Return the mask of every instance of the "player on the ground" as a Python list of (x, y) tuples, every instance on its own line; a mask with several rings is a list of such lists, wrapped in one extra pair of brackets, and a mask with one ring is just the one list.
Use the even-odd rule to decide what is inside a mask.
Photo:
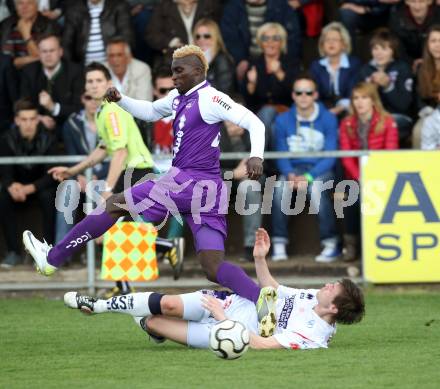
[[(114, 224), (118, 218), (132, 212), (139, 212), (149, 221), (160, 222), (170, 214), (182, 214), (192, 231), (198, 258), (208, 279), (231, 289), (236, 293), (253, 301), (259, 300), (260, 289), (240, 267), (224, 260), (224, 244), (226, 233), (227, 191), (221, 177), (219, 160), (220, 152), (219, 147), (220, 125), (226, 119), (249, 131), (251, 140), (251, 153), (246, 165), (249, 179), (258, 179), (263, 172), (264, 134), (264, 124), (249, 110), (233, 101), (230, 97), (210, 86), (206, 79), (208, 64), (203, 52), (197, 46), (189, 45), (176, 50), (173, 55), (172, 71), (175, 88), (166, 97), (152, 102), (136, 100), (122, 95), (114, 88), (110, 88), (106, 95), (107, 101), (116, 102), (123, 108), (140, 119), (152, 121), (173, 115), (174, 144), (173, 149), (173, 168), (157, 181), (149, 180), (110, 197), (103, 206), (97, 209), (72, 228), (63, 240), (52, 248), (47, 243), (38, 241), (28, 230), (23, 235), (24, 245), (34, 259), (40, 271), (46, 275), (52, 274), (63, 264), (65, 259), (89, 240), (100, 236)], [(263, 290), (258, 308), (263, 308), (261, 316), (272, 317), (270, 299), (274, 297), (272, 291)]]
[(277, 289), (276, 311), (277, 325), (273, 336), (263, 337), (257, 335), (258, 319), (254, 303), (238, 295), (225, 292), (203, 291), (178, 295), (164, 295), (154, 292), (136, 293), (105, 300), (98, 300), (88, 296), (83, 296), (76, 292), (67, 292), (63, 298), (67, 307), (79, 309), (85, 313), (102, 313), (111, 312), (124, 313), (133, 316), (138, 324), (157, 342), (168, 339), (194, 347), (205, 348), (209, 347), (209, 335), (211, 327), (217, 322), (226, 319), (241, 321), (251, 333), (249, 345), (253, 348), (265, 349), (285, 348), (294, 349), (327, 348), (330, 339), (336, 331), (336, 323), (352, 324), (360, 321), (364, 314), (364, 301), (362, 291), (351, 281), (347, 279), (326, 285), (320, 289), (294, 289), (279, 285), (271, 275), (267, 267), (266, 256), (270, 247), (270, 240), (266, 231), (260, 228), (257, 232), (254, 253), (255, 263), (258, 279), (261, 286), (271, 286)]

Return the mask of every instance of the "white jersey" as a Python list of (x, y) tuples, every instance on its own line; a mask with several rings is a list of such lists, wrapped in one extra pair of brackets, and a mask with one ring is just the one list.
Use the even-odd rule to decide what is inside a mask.
[(328, 323), (317, 315), (313, 309), (317, 303), (316, 296), (318, 289), (296, 289), (283, 286), (279, 286), (277, 290), (278, 294), (278, 299), (276, 305), (277, 324), (274, 335), (275, 339), (285, 348), (294, 349), (327, 348), (330, 339), (336, 331), (336, 326)]

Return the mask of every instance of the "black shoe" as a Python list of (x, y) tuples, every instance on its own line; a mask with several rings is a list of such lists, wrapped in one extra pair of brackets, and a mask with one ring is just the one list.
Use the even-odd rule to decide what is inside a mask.
[(147, 317), (144, 317), (140, 320), (139, 324), (144, 331), (149, 335), (150, 339), (151, 339), (156, 343), (161, 343), (165, 342), (166, 338), (158, 335), (156, 335), (150, 332), (146, 324)]
[(164, 261), (168, 260), (173, 270), (174, 281), (180, 277), (183, 267), (184, 253), (185, 239), (181, 237), (173, 239), (173, 245), (164, 255)]
[(89, 296), (83, 295), (77, 292), (67, 292), (64, 296), (64, 301), (65, 305), (73, 309), (80, 309), (83, 313), (88, 314), (92, 314), (94, 311), (94, 305), (97, 301), (97, 299)]

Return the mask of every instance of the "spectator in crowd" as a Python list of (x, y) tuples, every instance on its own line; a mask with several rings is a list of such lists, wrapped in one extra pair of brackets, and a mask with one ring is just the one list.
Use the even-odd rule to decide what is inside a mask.
[[(377, 91), (377, 86), (372, 83), (362, 82), (354, 87), (351, 99), (351, 114), (341, 122), (339, 135), (340, 147), (341, 150), (369, 150), (398, 149), (399, 145), (399, 138), (396, 124), (392, 116), (384, 110), (381, 100)], [(344, 241), (345, 245), (344, 256), (344, 260), (351, 261), (357, 259), (360, 252), (359, 247), (360, 225), (360, 198), (352, 206), (345, 208), (344, 220), (345, 222), (345, 230)], [(360, 174), (359, 167), (359, 161), (357, 157), (343, 157), (342, 162), (346, 179), (359, 181)]]
[[(253, 190), (253, 183), (247, 178), (246, 159), (242, 159), (237, 164), (237, 161), (221, 161), (221, 167), (223, 172), (232, 171), (232, 190), (238, 198), (244, 199), (244, 202), (239, 202), (235, 204), (241, 204), (246, 211), (257, 206), (259, 208), (254, 212), (247, 212), (245, 214), (241, 215), (243, 224), (243, 249), (242, 260), (250, 262), (253, 261), (253, 247), (255, 243), (255, 233), (262, 223), (261, 205), (262, 201), (262, 190)], [(221, 152), (249, 152), (251, 148), (249, 133), (242, 128), (229, 121), (225, 121), (221, 129), (220, 144), (220, 148)], [(233, 100), (243, 105), (245, 104), (243, 97), (236, 95)], [(259, 180), (259, 184), (263, 186), (265, 179), (264, 173)]]
[(287, 34), (285, 29), (278, 23), (266, 23), (258, 29), (257, 36), (257, 41), (262, 50), (262, 54), (255, 60), (251, 62), (251, 66), (246, 77), (246, 88), (248, 104), (266, 126), (266, 144), (271, 145), (272, 141), (270, 132), (277, 113), (287, 110), (291, 100), (291, 85), (298, 71), (299, 65), (286, 54), (287, 44)]
[(83, 73), (81, 67), (63, 59), (63, 50), (60, 42), (60, 38), (56, 35), (49, 33), (41, 36), (37, 42), (37, 46), (39, 57), (39, 61), (26, 65), (22, 70), (21, 75), (21, 89), (20, 94), (22, 98), (26, 98), (30, 100), (35, 104), (39, 106), (40, 119), (47, 129), (53, 129), (57, 127), (61, 132), (61, 127), (68, 116), (74, 112), (79, 110), (81, 106), (80, 98), (84, 83), (83, 78)]
[[(440, 149), (440, 110), (438, 105), (437, 108), (424, 120), (421, 131), (421, 150), (436, 150)], [(440, 102), (440, 91), (437, 96), (438, 102)]]
[(115, 0), (78, 0), (67, 4), (65, 12), (65, 21), (62, 41), (65, 52), (65, 56), (70, 60), (77, 63), (88, 64), (94, 61), (103, 62), (107, 59), (105, 49), (110, 39), (116, 36), (121, 37), (132, 45), (134, 44), (134, 36), (131, 23), (129, 6), (125, 1)]
[(213, 87), (225, 93), (229, 94), (233, 92), (235, 79), (234, 74), (234, 67), (232, 59), (226, 49), (217, 23), (211, 19), (200, 19), (194, 27), (193, 35), (194, 43), (202, 49), (209, 63), (209, 67), (207, 75), (207, 79)]
[(417, 75), (416, 92), (416, 106), (418, 113), (419, 119), (413, 129), (413, 138), (412, 140), (413, 148), (420, 149), (420, 134), (424, 118), (432, 114), (438, 103), (437, 98), (440, 91), (440, 25), (433, 25), (430, 29), (425, 43), (422, 61), (418, 69)]
[[(148, 132), (152, 132), (155, 154), (165, 153), (163, 154), (170, 154), (172, 149), (174, 136), (172, 126), (172, 116), (148, 124), (153, 128)], [(169, 67), (163, 67), (156, 70), (154, 77), (154, 88), (153, 92), (155, 100), (163, 98), (174, 88), (174, 84), (171, 72)]]
[(440, 9), (437, 5), (435, 0), (405, 0), (395, 11), (391, 13), (389, 25), (391, 30), (396, 34), (400, 41), (403, 49), (403, 56), (411, 65), (414, 71), (421, 60), (423, 48), (423, 43), (426, 38), (430, 26), (436, 23), (440, 23)]
[(17, 14), (14, 14), (4, 20), (0, 25), (1, 51), (5, 54), (9, 55), (13, 58), (13, 62), (16, 68), (21, 68), (28, 64), (39, 60), (38, 50), (36, 42), (39, 36), (46, 33), (58, 33), (59, 29), (57, 24), (44, 16), (38, 11), (38, 4), (37, 0), (15, 0)]
[(109, 68), (112, 78), (113, 85), (124, 94), (132, 98), (152, 101), (152, 84), (150, 67), (145, 63), (132, 57), (129, 43), (122, 38), (116, 37), (109, 40), (106, 50), (107, 54), (107, 62), (105, 65)]
[(379, 27), (386, 26), (388, 21), (390, 6), (399, 3), (401, 0), (342, 0), (339, 11), (340, 20), (349, 32), (353, 46), (356, 44), (356, 31), (368, 32)]
[(0, 22), (7, 18), (15, 13), (15, 7), (14, 0), (0, 0)]
[(12, 63), (11, 57), (0, 52), (0, 128), (0, 135), (8, 129), (10, 128), (13, 120), (13, 104), (18, 98), (18, 76), (15, 68)]
[(63, 7), (65, 0), (38, 0), (38, 9), (41, 13), (44, 16), (52, 20), (56, 20), (60, 18), (63, 13)]
[[(315, 187), (321, 188), (323, 183), (333, 179), (334, 175), (333, 168), (335, 164), (335, 158), (302, 158), (298, 159), (280, 159), (276, 161), (280, 176), (281, 186), (275, 188), (272, 209), (272, 231), (273, 251), (272, 260), (277, 261), (287, 259), (286, 246), (289, 242), (288, 227), (288, 216), (302, 212), (301, 203), (303, 206), (306, 198), (298, 199), (307, 193), (310, 199), (310, 211), (318, 214), (320, 240), (324, 250), (314, 259), (319, 262), (331, 262), (336, 260), (340, 257), (341, 253), (333, 204), (329, 191), (311, 190)], [(292, 152), (302, 152), (332, 150), (337, 150), (337, 134), (338, 126), (336, 117), (325, 108), (323, 104), (317, 102), (318, 96), (316, 83), (311, 77), (304, 75), (297, 78), (293, 85), (292, 97), (294, 102), (290, 110), (279, 115), (275, 122), (275, 151)], [(294, 210), (290, 209), (293, 191), (297, 192)]]
[[(220, 16), (220, 9), (219, 2), (215, 0), (162, 0), (155, 8), (152, 16), (146, 28), (145, 34), (145, 38), (148, 44), (159, 54), (165, 55), (164, 62), (171, 62), (170, 54), (177, 48), (186, 44), (193, 44), (193, 28), (198, 21), (203, 18), (208, 18), (218, 21)], [(165, 66), (165, 63), (160, 64)]]
[(329, 110), (337, 116), (342, 116), (348, 109), (352, 89), (356, 82), (361, 64), (359, 59), (350, 55), (351, 49), (351, 40), (348, 32), (344, 26), (338, 22), (333, 22), (324, 27), (321, 33), (318, 44), (319, 52), (321, 59), (313, 61), (310, 67), (310, 71), (314, 78), (318, 86), (318, 90), (320, 99)]
[(225, 5), (221, 23), (221, 31), (226, 45), (235, 62), (237, 79), (242, 81), (250, 67), (249, 59), (254, 59), (261, 54), (261, 47), (257, 39), (257, 31), (265, 22), (276, 22), (281, 24), (287, 31), (287, 49), (290, 58), (301, 59), (302, 35), (298, 13), (291, 1), (267, 0), (229, 0)]
[[(17, 210), (24, 204), (37, 200), (43, 216), (43, 234), (52, 240), (54, 236), (55, 209), (54, 207), (56, 182), (47, 174), (48, 165), (40, 164), (32, 165), (28, 164), (10, 165), (0, 165), (1, 188), (0, 193), (0, 212), (2, 216), (0, 221), (6, 242), (7, 254), (1, 266), (7, 268), (13, 267), (21, 262), (20, 251), (21, 244), (17, 240), (18, 233), (17, 228)], [(56, 154), (56, 144), (54, 135), (47, 131), (39, 124), (37, 107), (31, 102), (24, 100), (18, 100), (14, 105), (15, 117), (15, 127), (11, 128), (2, 138), (0, 144), (0, 156), (7, 157), (44, 156)]]
[(399, 138), (402, 140), (407, 139), (411, 134), (413, 122), (409, 112), (411, 110), (413, 99), (413, 76), (410, 66), (404, 61), (398, 59), (398, 48), (399, 42), (395, 35), (385, 28), (380, 28), (375, 32), (370, 41), (370, 47), (372, 60), (361, 68), (359, 76), (359, 80), (370, 82), (377, 86), (382, 103), (385, 109), (392, 114), (399, 130)]
[[(99, 106), (98, 102), (90, 96), (90, 94), (84, 93), (81, 98), (83, 109), (70, 115), (63, 126), (62, 132), (66, 155), (89, 155), (98, 145), (97, 127), (95, 120), (95, 115)], [(59, 242), (72, 227), (73, 220), (69, 223), (63, 212), (57, 212), (56, 217), (55, 242)], [(108, 162), (103, 162), (93, 166), (93, 178), (96, 180), (101, 180), (106, 178), (108, 173)], [(81, 193), (85, 193), (87, 182), (86, 177), (82, 174), (78, 174), (76, 177)], [(69, 203), (69, 199), (66, 186), (57, 195), (57, 201), (61, 201), (65, 203), (64, 205)], [(73, 210), (72, 217), (75, 218), (76, 210)], [(57, 207), (58, 210), (64, 207)]]
[[(174, 137), (172, 125), (172, 116), (160, 119), (152, 123), (148, 121), (146, 134), (143, 134), (144, 138), (149, 135), (153, 137), (152, 141), (148, 143), (154, 145), (154, 155), (164, 154), (171, 155), (171, 151), (173, 146)], [(155, 100), (163, 98), (172, 90), (175, 89), (170, 67), (162, 67), (157, 69), (154, 75), (154, 88), (153, 92)], [(184, 250), (185, 244), (184, 237), (183, 239), (185, 223), (181, 224), (172, 216), (168, 224), (167, 239), (171, 240), (175, 243), (175, 247), (180, 247), (180, 252)], [(165, 172), (171, 167), (172, 159), (162, 158), (155, 161), (155, 169), (160, 172)], [(173, 252), (169, 251), (164, 253), (164, 261), (170, 261), (170, 256)]]
[(145, 37), (145, 29), (153, 13), (154, 6), (162, 0), (127, 0), (130, 6), (131, 20), (135, 36), (135, 46), (133, 49), (133, 54), (135, 58), (147, 63), (152, 64), (153, 54), (151, 48), (146, 44)]

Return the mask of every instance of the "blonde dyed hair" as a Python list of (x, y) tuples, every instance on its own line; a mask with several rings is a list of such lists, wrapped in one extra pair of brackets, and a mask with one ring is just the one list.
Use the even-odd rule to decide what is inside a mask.
[[(353, 103), (355, 93), (365, 96), (369, 97), (372, 101), (373, 109), (379, 114), (379, 119), (373, 131), (377, 134), (384, 131), (384, 123), (386, 118), (389, 114), (384, 108), (379, 95), (376, 85), (366, 82), (361, 82), (354, 87), (352, 91), (350, 102), (350, 108), (351, 114), (357, 117), (357, 113)], [(351, 128), (349, 128), (349, 134), (354, 137), (354, 130)]]
[(318, 45), (319, 53), (321, 57), (325, 57), (326, 54), (324, 52), (323, 47), (326, 35), (330, 32), (334, 31), (339, 33), (342, 41), (345, 48), (345, 53), (350, 54), (352, 49), (351, 40), (349, 33), (342, 23), (338, 22), (331, 22), (324, 27), (319, 38)]
[(205, 76), (206, 76), (207, 72), (209, 68), (209, 65), (205, 56), (202, 50), (198, 46), (194, 45), (186, 45), (176, 49), (173, 53), (173, 60), (176, 59), (182, 58), (194, 55), (194, 56), (198, 57), (203, 67)]
[(270, 30), (275, 30), (277, 35), (281, 35), (281, 52), (286, 53), (287, 51), (287, 33), (283, 26), (281, 24), (277, 23), (270, 22), (264, 24), (258, 28), (256, 36), (256, 41), (259, 46), (262, 47), (262, 42), (261, 40), (262, 36)]

